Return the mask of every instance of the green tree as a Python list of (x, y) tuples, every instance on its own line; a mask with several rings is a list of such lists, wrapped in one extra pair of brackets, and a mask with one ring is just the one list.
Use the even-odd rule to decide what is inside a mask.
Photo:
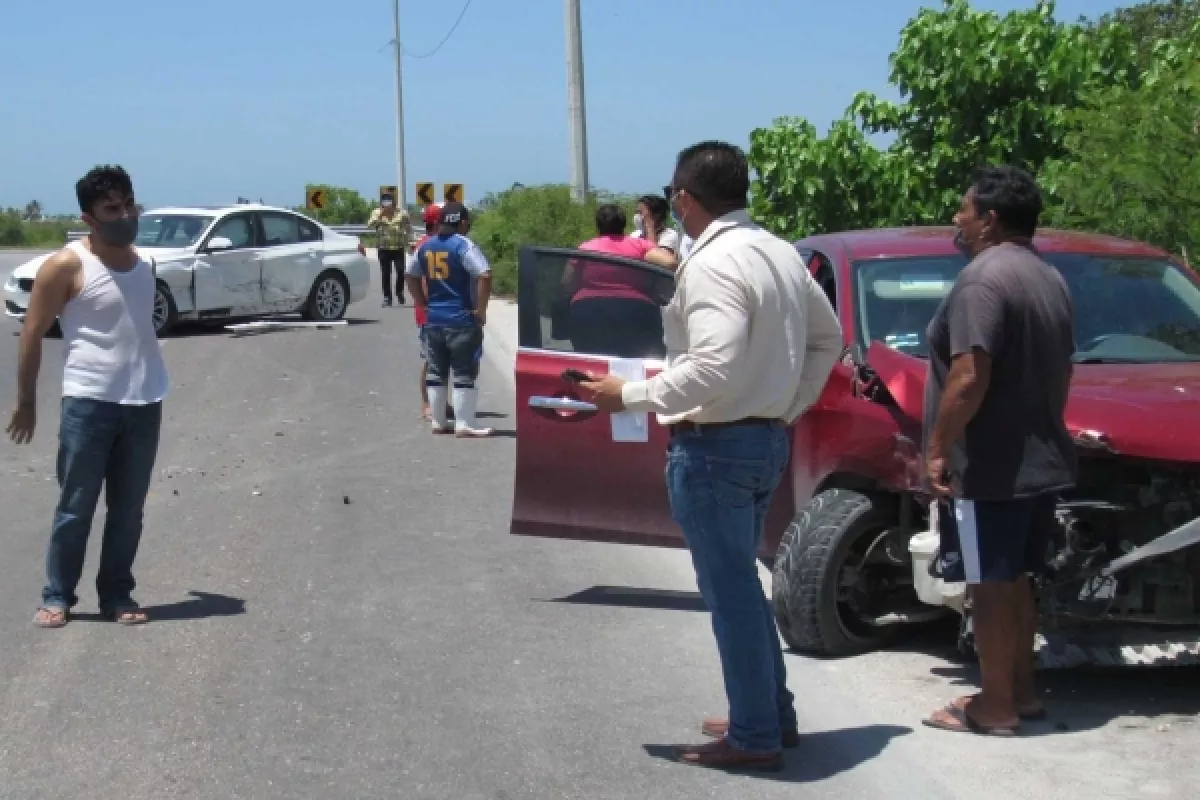
[(1086, 106), (1069, 115), (1070, 132), (1065, 136), (1064, 157), (1048, 164), (1041, 178), (1053, 200), (1046, 217), (1051, 224), (1099, 231), (1147, 242), (1194, 258), (1200, 247), (1200, 109), (1200, 23), (1195, 25), (1189, 35), (1178, 39), (1165, 64), (1151, 72), (1152, 77), (1140, 88), (1116, 87), (1094, 92)]
[(635, 198), (603, 192), (592, 192), (583, 205), (572, 202), (569, 187), (564, 185), (547, 185), (512, 189), (485, 197), (479, 204), (482, 211), (473, 222), (470, 237), (484, 252), (492, 269), (494, 288), (498, 293), (513, 294), (517, 287), (517, 260), (520, 247), (527, 244), (562, 247), (575, 247), (596, 235), (595, 210), (599, 203), (615, 202), (625, 207), (631, 219)]
[(1161, 42), (1179, 37), (1194, 27), (1200, 20), (1200, 0), (1153, 0), (1147, 2), (1116, 10), (1100, 17), (1097, 21), (1088, 23), (1091, 30), (1099, 30), (1110, 24), (1116, 24), (1128, 30), (1136, 51), (1138, 64), (1143, 68), (1147, 68), (1155, 62), (1161, 53)]
[(315, 185), (310, 188), (325, 190), (326, 207), (318, 211), (301, 207), (294, 209), (328, 225), (344, 225), (365, 223), (376, 204), (368, 201), (357, 190), (326, 185)]
[[(787, 117), (751, 134), (750, 159), (755, 172), (752, 209), (758, 219), (775, 232), (791, 237), (844, 228), (948, 222), (974, 167), (984, 163), (1019, 163), (1036, 172), (1047, 160), (1061, 156), (1069, 111), (1080, 105), (1086, 93), (1100, 87), (1138, 84), (1129, 31), (1109, 23), (1093, 31), (1081, 24), (1063, 24), (1055, 21), (1053, 0), (1039, 0), (1033, 9), (1001, 15), (974, 10), (966, 0), (945, 0), (941, 9), (924, 9), (902, 30), (898, 49), (892, 54), (890, 82), (900, 91), (902, 103), (884, 101), (866, 92), (855, 97), (846, 114), (822, 140), (807, 121)], [(888, 134), (893, 140), (884, 150), (871, 145), (867, 134)]]

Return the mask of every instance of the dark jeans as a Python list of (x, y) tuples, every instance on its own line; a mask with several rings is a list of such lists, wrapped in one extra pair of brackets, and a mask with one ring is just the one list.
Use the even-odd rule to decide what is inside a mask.
[(623, 298), (584, 298), (571, 304), (569, 321), (572, 346), (575, 352), (622, 358), (662, 358), (665, 354), (664, 336), (661, 311), (658, 306), (649, 302)]
[(454, 388), (470, 389), (475, 387), (482, 359), (484, 334), (482, 326), (474, 325), (459, 327), (437, 327), (426, 325), (422, 330), (422, 334), (428, 366), (427, 387), (449, 387), (452, 373)]
[(667, 480), (673, 517), (683, 530), (692, 558), (700, 592), (709, 610), (723, 671), (730, 720), (729, 739), (738, 748), (756, 751), (778, 750), (781, 745), (782, 729), (797, 727), (794, 699), (787, 687), (785, 665), (773, 614), (758, 576), (756, 555), (771, 499), (785, 471), (790, 448), (787, 432), (781, 424), (741, 426), (673, 433), (668, 453)]
[(396, 296), (403, 304), (405, 297), (405, 251), (398, 249), (381, 249), (377, 250), (382, 276), (382, 287), (384, 298), (390, 301), (393, 299), (392, 282), (391, 276), (394, 268), (396, 274), (395, 291)]
[(43, 606), (66, 609), (79, 603), (75, 592), (82, 574), (87, 542), (102, 486), (105, 490), (106, 514), (99, 571), (95, 582), (101, 610), (108, 611), (129, 603), (135, 584), (132, 571), (142, 532), (143, 511), (153, 472), (161, 424), (161, 403), (144, 406), (127, 406), (87, 399), (66, 397), (62, 402), (57, 474), (61, 492), (47, 554), (47, 583), (43, 591)]

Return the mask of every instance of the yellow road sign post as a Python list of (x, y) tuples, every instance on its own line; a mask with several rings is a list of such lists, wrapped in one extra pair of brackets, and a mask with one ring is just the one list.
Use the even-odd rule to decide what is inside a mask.
[(462, 203), (465, 195), (464, 185), (459, 183), (447, 183), (443, 185), (443, 198), (446, 203)]
[(398, 192), (398, 187), (394, 186), (381, 185), (379, 188), (379, 198), (381, 205), (385, 197), (390, 197), (394, 203), (399, 203)]
[(324, 189), (312, 187), (306, 187), (306, 207), (310, 210), (323, 210), (326, 205), (326, 201), (327, 197)]
[(420, 204), (427, 206), (435, 203), (435, 185), (431, 182), (420, 182), (416, 184), (416, 196)]

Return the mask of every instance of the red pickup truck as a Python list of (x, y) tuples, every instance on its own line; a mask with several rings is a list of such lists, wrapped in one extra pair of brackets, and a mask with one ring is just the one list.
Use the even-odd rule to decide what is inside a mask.
[[(1200, 663), (1200, 535), (1200, 283), (1193, 272), (1156, 248), (1107, 236), (1047, 231), (1034, 244), (1064, 276), (1075, 298), (1077, 355), (1067, 421), (1082, 455), (1079, 484), (1060, 498), (1058, 534), (1038, 586), (1042, 620), (1037, 652), (1041, 665)], [(969, 642), (970, 606), (962, 584), (947, 584), (938, 576), (933, 508), (921, 489), (921, 428), (929, 320), (966, 263), (949, 228), (911, 228), (818, 235), (795, 244), (840, 316), (846, 349), (820, 400), (794, 425), (790, 471), (775, 499), (760, 556), (773, 570), (773, 602), (782, 636), (793, 649), (808, 654), (841, 655), (877, 647), (916, 625), (956, 611), (962, 618), (962, 642)], [(598, 341), (571, 329), (561, 315), (563, 269), (592, 262), (625, 270), (661, 305), (672, 296), (673, 276), (650, 265), (571, 250), (529, 247), (521, 251), (519, 269), (519, 348), (515, 371), (519, 434), (511, 529), (514, 534), (676, 547), (684, 542), (669, 513), (663, 474), (668, 433), (650, 418), (640, 439), (595, 410), (560, 374), (568, 367), (605, 373), (614, 365), (651, 375), (662, 368), (661, 330), (646, 330), (643, 359), (576, 350), (572, 341)]]

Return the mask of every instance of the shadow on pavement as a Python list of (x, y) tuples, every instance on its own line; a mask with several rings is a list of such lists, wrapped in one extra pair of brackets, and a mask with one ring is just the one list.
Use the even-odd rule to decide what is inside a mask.
[[(1022, 723), (1021, 737), (1067, 734), (1097, 729), (1118, 720), (1118, 727), (1126, 729), (1145, 729), (1174, 724), (1197, 725), (1196, 717), (1200, 712), (1200, 667), (1183, 666), (1170, 668), (1078, 668), (1039, 671), (1036, 679), (1049, 715), (1045, 721)], [(932, 674), (951, 681), (956, 686), (979, 687), (979, 675), (977, 665), (952, 665), (930, 669)]]
[(657, 610), (666, 610), (700, 612), (708, 611), (704, 601), (697, 592), (599, 585), (564, 597), (554, 599), (548, 602), (611, 607), (627, 607)]
[[(816, 783), (849, 771), (881, 755), (894, 738), (913, 733), (913, 728), (890, 725), (869, 725), (832, 731), (802, 733), (799, 748), (784, 751), (785, 768), (777, 772), (737, 771), (738, 774), (774, 781), (797, 783)], [(647, 744), (643, 746), (647, 754), (655, 758), (675, 762), (676, 745)]]
[[(161, 622), (197, 620), (217, 617), (237, 616), (246, 612), (245, 600), (220, 594), (194, 591), (188, 593), (193, 599), (162, 605), (142, 607), (149, 617), (150, 624)], [(104, 621), (100, 614), (72, 614), (72, 620), (93, 621)]]
[(499, 412), (479, 411), (476, 415), (476, 419), (504, 419), (509, 418), (507, 414)]

